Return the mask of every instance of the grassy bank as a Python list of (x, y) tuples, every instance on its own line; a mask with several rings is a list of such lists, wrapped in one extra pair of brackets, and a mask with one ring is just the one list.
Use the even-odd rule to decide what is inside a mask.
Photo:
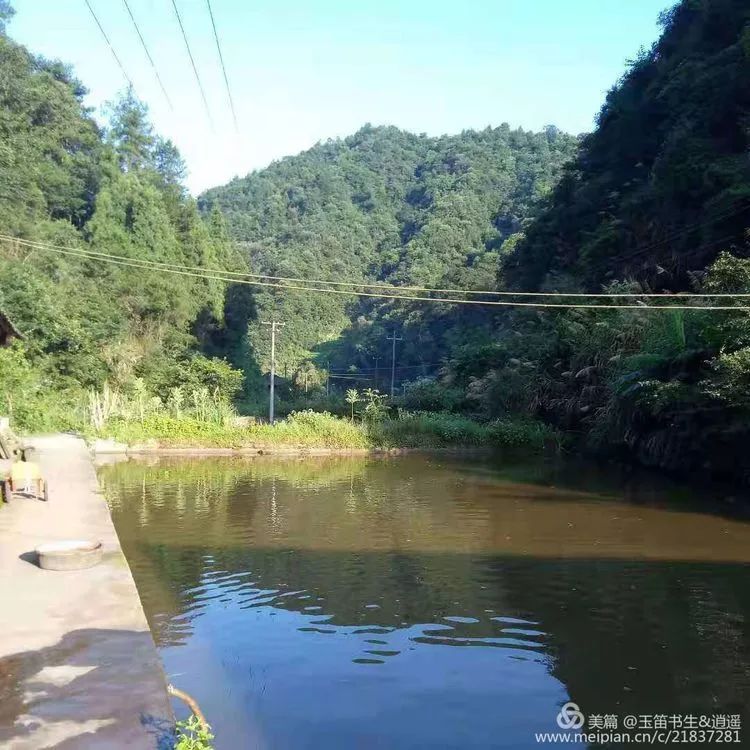
[(112, 439), (132, 446), (145, 444), (165, 448), (315, 448), (338, 449), (490, 447), (536, 451), (559, 442), (557, 433), (538, 422), (513, 420), (480, 423), (465, 417), (444, 413), (403, 413), (397, 417), (358, 422), (324, 413), (303, 411), (294, 413), (274, 425), (252, 424), (245, 426), (201, 420), (192, 416), (150, 415), (141, 420), (110, 420), (91, 436)]

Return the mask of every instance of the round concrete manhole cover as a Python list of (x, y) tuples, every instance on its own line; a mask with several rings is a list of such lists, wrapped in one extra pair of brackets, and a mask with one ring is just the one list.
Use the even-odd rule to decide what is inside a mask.
[(83, 569), (91, 567), (99, 563), (102, 558), (102, 542), (78, 540), (47, 543), (39, 546), (36, 550), (39, 565), (42, 569), (63, 571)]

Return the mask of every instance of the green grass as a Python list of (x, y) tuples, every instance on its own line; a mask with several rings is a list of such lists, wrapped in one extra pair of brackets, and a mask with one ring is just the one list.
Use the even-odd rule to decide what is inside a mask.
[(140, 421), (113, 420), (96, 436), (110, 438), (132, 445), (142, 443), (154, 442), (160, 447), (220, 447), (233, 448), (252, 447), (327, 448), (338, 449), (371, 447), (365, 426), (324, 413), (306, 412), (295, 413), (273, 425), (261, 424), (244, 427), (225, 426), (212, 422), (205, 422), (189, 416), (151, 415)]
[(396, 418), (389, 418), (373, 422), (355, 422), (326, 413), (303, 411), (293, 413), (273, 426), (266, 424), (237, 427), (202, 421), (190, 416), (151, 415), (142, 420), (113, 420), (95, 436), (110, 438), (131, 445), (149, 443), (156, 447), (213, 448), (314, 448), (337, 449), (492, 447), (538, 451), (549, 445), (559, 443), (557, 433), (538, 422), (513, 420), (484, 423), (450, 413), (403, 413)]

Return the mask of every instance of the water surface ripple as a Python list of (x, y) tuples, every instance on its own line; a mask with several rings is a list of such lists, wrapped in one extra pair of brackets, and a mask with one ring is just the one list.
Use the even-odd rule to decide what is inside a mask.
[(222, 459), (135, 461), (100, 467), (100, 477), (170, 680), (196, 696), (215, 728), (218, 748), (433, 748), (538, 747), (533, 733), (556, 730), (555, 717), (563, 702), (574, 699), (586, 714), (742, 713), (750, 698), (749, 586), (750, 524), (692, 492), (650, 478), (613, 476), (611, 472), (410, 456), (393, 458)]

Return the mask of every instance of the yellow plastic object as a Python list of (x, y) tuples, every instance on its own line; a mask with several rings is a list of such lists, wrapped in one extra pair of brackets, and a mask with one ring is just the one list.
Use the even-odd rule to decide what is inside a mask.
[(41, 480), (42, 476), (39, 465), (33, 462), (15, 461), (11, 468), (11, 480), (14, 486), (21, 487), (33, 482)]

